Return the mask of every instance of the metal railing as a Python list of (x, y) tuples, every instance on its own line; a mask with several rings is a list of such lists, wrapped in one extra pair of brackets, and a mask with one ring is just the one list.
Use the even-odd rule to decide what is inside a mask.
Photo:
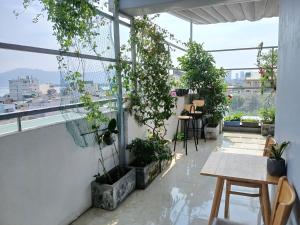
[[(55, 112), (72, 109), (85, 107), (84, 106), (84, 103), (76, 103), (74, 104), (70, 104), (58, 106), (41, 108), (34, 109), (17, 112), (6, 113), (0, 114), (0, 121), (3, 120), (5, 120), (17, 118), (17, 123), (18, 131), (22, 131), (22, 117), (36, 115), (46, 113)], [(118, 100), (116, 98), (112, 98), (110, 99), (104, 99), (96, 101), (94, 101), (100, 104), (103, 104), (115, 102)]]

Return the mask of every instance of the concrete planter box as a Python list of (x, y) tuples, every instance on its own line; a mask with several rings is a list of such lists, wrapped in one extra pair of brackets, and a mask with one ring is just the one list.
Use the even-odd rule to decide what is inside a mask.
[(133, 168), (125, 168), (128, 170), (126, 174), (113, 184), (102, 184), (98, 183), (94, 180), (91, 185), (92, 197), (92, 203), (93, 207), (106, 209), (107, 210), (114, 210), (134, 189), (135, 191), (136, 181), (136, 176), (135, 169)]
[(160, 172), (164, 171), (166, 169), (171, 165), (172, 161), (172, 159), (168, 160), (164, 160), (160, 161)]
[(136, 188), (139, 189), (145, 189), (159, 174), (161, 170), (159, 169), (161, 168), (160, 163), (158, 160), (157, 162), (153, 162), (149, 164), (144, 167), (139, 167), (131, 166), (131, 168), (135, 168), (136, 172)]
[(205, 135), (207, 139), (217, 139), (220, 133), (220, 124), (216, 125), (218, 126), (212, 127), (208, 125), (206, 125), (204, 129)]
[(274, 136), (275, 124), (264, 124), (264, 122), (261, 126), (261, 135), (265, 136), (270, 135)]
[(246, 127), (254, 128), (258, 128), (259, 126), (259, 122), (243, 122), (242, 120), (241, 125), (241, 126)]
[(241, 122), (239, 121), (224, 121), (224, 126), (227, 127), (240, 127)]

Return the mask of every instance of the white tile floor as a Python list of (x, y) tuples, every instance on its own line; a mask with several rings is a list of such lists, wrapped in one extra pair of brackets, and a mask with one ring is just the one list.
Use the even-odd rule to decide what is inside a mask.
[[(107, 211), (100, 209), (93, 208), (89, 210), (76, 220), (72, 225), (197, 225), (203, 225), (207, 223), (210, 212), (215, 184), (215, 178), (202, 176), (199, 173), (207, 158), (212, 151), (229, 151), (242, 153), (248, 151), (252, 154), (262, 150), (264, 145), (264, 138), (256, 134), (227, 133), (221, 135), (217, 141), (210, 140), (205, 143), (201, 140), (198, 146), (199, 151), (197, 153), (191, 140), (188, 144), (188, 155), (186, 156), (182, 148), (182, 144), (177, 145), (176, 154), (171, 166), (158, 177), (153, 182), (146, 190), (135, 190), (115, 211)], [(240, 222), (245, 222), (251, 225), (260, 224), (261, 219), (260, 217), (258, 199), (239, 196), (232, 196), (230, 207), (230, 218)], [(222, 199), (219, 216), (223, 218), (224, 206), (224, 199)]]

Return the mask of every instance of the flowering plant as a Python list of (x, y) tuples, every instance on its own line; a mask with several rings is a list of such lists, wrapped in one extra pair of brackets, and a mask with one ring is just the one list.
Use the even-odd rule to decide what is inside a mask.
[(262, 53), (263, 46), (263, 42), (261, 42), (258, 47), (257, 61), (257, 65), (259, 69), (260, 78), (261, 86), (261, 93), (263, 94), (266, 89), (269, 88), (273, 89), (273, 91), (276, 91), (277, 70), (277, 63), (278, 53), (277, 49), (273, 48), (266, 53)]

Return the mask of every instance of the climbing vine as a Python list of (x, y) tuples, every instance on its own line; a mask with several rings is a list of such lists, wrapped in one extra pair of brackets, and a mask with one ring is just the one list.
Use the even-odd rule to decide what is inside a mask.
[(169, 47), (166, 43), (166, 38), (171, 36), (169, 33), (152, 22), (152, 18), (145, 16), (139, 19), (135, 19), (133, 32), (130, 39), (130, 45), (136, 45), (136, 65), (134, 71), (133, 69), (129, 70), (125, 66), (124, 82), (124, 86), (129, 90), (134, 90), (129, 93), (130, 104), (128, 109), (134, 116), (134, 117), (139, 124), (147, 126), (150, 130), (151, 135), (161, 138), (167, 133), (164, 125), (165, 121), (172, 115), (172, 110), (175, 105), (175, 99), (170, 95), (171, 89), (169, 70), (172, 66), (170, 51)]

